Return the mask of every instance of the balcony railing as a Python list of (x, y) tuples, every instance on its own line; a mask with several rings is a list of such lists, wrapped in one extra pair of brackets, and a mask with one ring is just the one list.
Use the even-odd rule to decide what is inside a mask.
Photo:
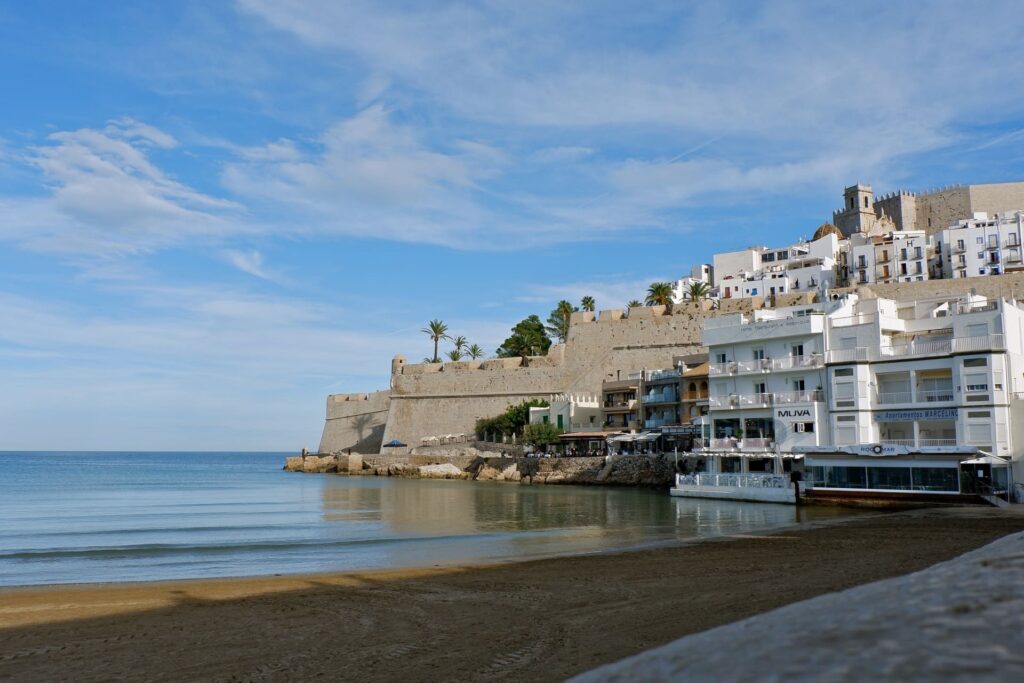
[(649, 381), (656, 381), (665, 379), (669, 379), (681, 377), (682, 372), (678, 369), (674, 369), (670, 370), (653, 371), (648, 378)]
[(674, 392), (664, 392), (662, 393), (658, 393), (646, 394), (642, 396), (642, 403), (646, 404), (653, 403), (667, 403), (678, 402), (678, 395)]
[(756, 407), (765, 407), (780, 404), (805, 403), (823, 401), (823, 392), (819, 390), (805, 391), (744, 394), (735, 394), (720, 396), (712, 396), (709, 400), (709, 407), (722, 409)]
[(896, 392), (878, 392), (877, 397), (877, 403), (886, 405), (895, 404), (948, 402), (953, 401), (955, 397), (952, 387), (951, 388), (928, 390), (918, 390), (913, 393), (908, 391)]
[(732, 473), (718, 474), (700, 473), (687, 475), (676, 474), (676, 486), (708, 486), (746, 488), (764, 488), (785, 489), (791, 486), (789, 475), (759, 474), (740, 474)]
[(710, 448), (714, 449), (737, 450), (770, 450), (774, 445), (774, 439), (770, 438), (751, 438), (739, 439), (735, 437), (719, 437), (710, 439)]
[(852, 349), (837, 349), (829, 352), (828, 362), (832, 364), (897, 358), (928, 357), (946, 355), (953, 353), (969, 353), (1005, 349), (1004, 336), (1000, 334), (919, 341), (883, 347), (860, 347)]
[(689, 391), (685, 392), (683, 396), (683, 400), (690, 401), (694, 401), (707, 400), (709, 396), (708, 391)]
[(736, 362), (726, 362), (724, 363), (715, 363), (709, 364), (709, 375), (713, 376), (718, 375), (728, 375), (736, 372)]
[(912, 438), (895, 438), (891, 439), (883, 438), (878, 442), (883, 445), (888, 445), (912, 447), (954, 446), (958, 444), (958, 440), (954, 438), (920, 438), (916, 440)]
[(746, 361), (731, 361), (724, 363), (709, 364), (709, 375), (713, 376), (758, 373), (777, 371), (800, 370), (824, 366), (824, 356), (820, 354), (809, 354), (811, 355), (789, 356), (772, 359), (757, 359)]
[(771, 360), (764, 358), (766, 359), (757, 359), (749, 361), (740, 361), (736, 363), (736, 368), (735, 372), (739, 374), (755, 372), (768, 372), (771, 368)]

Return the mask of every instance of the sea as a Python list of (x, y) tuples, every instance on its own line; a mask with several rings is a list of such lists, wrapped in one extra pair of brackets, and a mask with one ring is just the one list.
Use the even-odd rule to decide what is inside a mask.
[(502, 562), (562, 555), (596, 553), (760, 531), (792, 524), (805, 524), (846, 512), (831, 509), (671, 498), (664, 490), (575, 486), (527, 486), (515, 484), (291, 473), (282, 470), (286, 453), (172, 452), (0, 452), (0, 586), (96, 583), (289, 574)]

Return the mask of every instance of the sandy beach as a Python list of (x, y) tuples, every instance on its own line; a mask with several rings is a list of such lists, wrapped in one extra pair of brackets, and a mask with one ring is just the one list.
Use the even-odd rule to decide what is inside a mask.
[(832, 591), (918, 570), (1024, 528), (1021, 513), (978, 507), (865, 515), (761, 535), (734, 536), (682, 546), (594, 556), (559, 558), (494, 566), (290, 577), (16, 589), (0, 591), (0, 680), (273, 680), (468, 680), (509, 679), (558, 680), (683, 636)]

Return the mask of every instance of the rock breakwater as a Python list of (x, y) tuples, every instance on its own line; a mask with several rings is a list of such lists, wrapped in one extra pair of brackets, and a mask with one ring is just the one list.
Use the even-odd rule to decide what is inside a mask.
[(668, 487), (673, 483), (674, 467), (672, 456), (545, 457), (512, 456), (491, 451), (481, 451), (471, 446), (426, 454), (394, 455), (322, 454), (292, 457), (287, 459), (284, 469), (295, 472), (348, 474), (354, 476), (384, 476), (431, 479), (458, 479), (540, 485), (575, 484)]

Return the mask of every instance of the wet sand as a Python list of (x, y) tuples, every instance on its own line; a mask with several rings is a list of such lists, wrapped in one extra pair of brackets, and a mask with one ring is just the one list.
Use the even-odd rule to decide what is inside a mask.
[(1024, 528), (1021, 512), (978, 507), (867, 515), (759, 535), (732, 536), (683, 546), (594, 556), (558, 558), (485, 567), (140, 584), (11, 589), (0, 591), (0, 680), (219, 680), (230, 681), (355, 680), (558, 680), (681, 637), (825, 593), (922, 569)]

